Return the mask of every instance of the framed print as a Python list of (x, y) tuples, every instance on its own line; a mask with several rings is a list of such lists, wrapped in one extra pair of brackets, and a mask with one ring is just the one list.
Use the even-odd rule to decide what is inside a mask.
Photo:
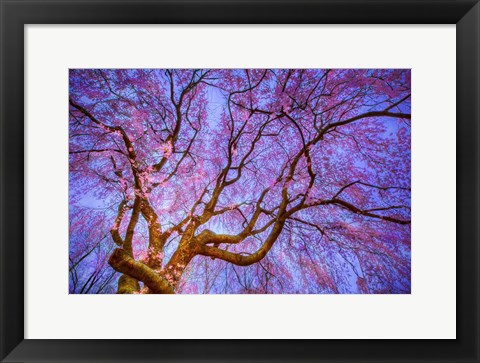
[(2, 1), (2, 100), (1, 361), (434, 361), (478, 362), (478, 152), (479, 26), (480, 6), (477, 1), (389, 2), (348, 1), (260, 2), (78, 1)]

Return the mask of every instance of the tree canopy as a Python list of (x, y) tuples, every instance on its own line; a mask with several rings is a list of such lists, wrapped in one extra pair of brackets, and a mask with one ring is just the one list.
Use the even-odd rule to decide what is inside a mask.
[(410, 163), (410, 70), (399, 69), (72, 69), (69, 76), (70, 258), (70, 293), (410, 293)]

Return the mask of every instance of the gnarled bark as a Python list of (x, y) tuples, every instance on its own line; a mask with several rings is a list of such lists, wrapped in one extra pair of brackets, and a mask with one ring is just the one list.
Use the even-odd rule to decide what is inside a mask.
[(144, 283), (153, 293), (164, 294), (173, 294), (174, 290), (167, 280), (165, 279), (156, 272), (146, 265), (140, 262), (135, 260), (131, 257), (122, 249), (115, 249), (110, 258), (109, 259), (109, 264), (117, 271), (130, 276), (135, 279)]
[(132, 294), (139, 291), (140, 290), (140, 286), (137, 280), (128, 275), (124, 274), (119, 278), (118, 285), (117, 294)]

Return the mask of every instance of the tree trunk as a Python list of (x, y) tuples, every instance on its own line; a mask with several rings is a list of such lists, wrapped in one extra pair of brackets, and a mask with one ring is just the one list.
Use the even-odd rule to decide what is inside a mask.
[(134, 294), (132, 293), (137, 292), (140, 290), (140, 286), (137, 280), (129, 276), (130, 275), (123, 274), (120, 278), (118, 282), (118, 287), (117, 294)]

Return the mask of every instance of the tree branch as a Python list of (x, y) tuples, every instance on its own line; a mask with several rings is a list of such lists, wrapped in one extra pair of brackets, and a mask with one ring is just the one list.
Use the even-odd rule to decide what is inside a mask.
[(124, 250), (116, 248), (113, 252), (108, 261), (110, 265), (117, 271), (132, 277), (144, 283), (152, 292), (160, 294), (173, 294), (174, 290), (167, 280), (162, 277), (148, 266), (131, 258)]

